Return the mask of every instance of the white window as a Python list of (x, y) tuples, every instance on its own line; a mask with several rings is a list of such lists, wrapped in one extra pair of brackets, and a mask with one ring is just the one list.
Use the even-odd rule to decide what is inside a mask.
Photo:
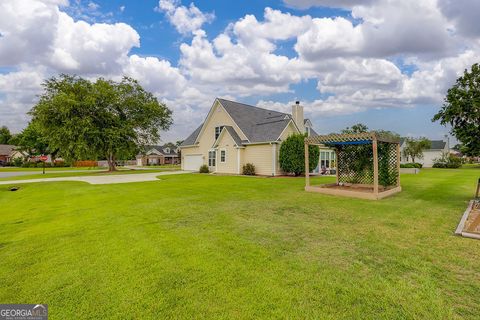
[(164, 152), (168, 154), (169, 152), (170, 154), (170, 147), (169, 149), (168, 147), (164, 149)]
[(208, 157), (208, 166), (211, 167), (215, 167), (216, 165), (216, 152), (215, 150), (211, 150), (210, 152), (209, 150)]
[(220, 161), (221, 163), (225, 163), (226, 161), (226, 150), (224, 149), (220, 151)]
[(219, 126), (215, 127), (215, 139), (216, 141), (221, 132), (224, 127), (225, 126)]

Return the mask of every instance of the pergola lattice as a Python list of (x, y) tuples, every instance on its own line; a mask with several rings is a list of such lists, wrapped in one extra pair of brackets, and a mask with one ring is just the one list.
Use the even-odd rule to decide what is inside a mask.
[(309, 166), (308, 151), (308, 145), (319, 145), (334, 148), (336, 153), (336, 183), (317, 186), (310, 186), (310, 174), (306, 172), (306, 186), (304, 190), (328, 194), (348, 196), (369, 199), (380, 199), (401, 191), (400, 180), (400, 148), (399, 139), (375, 132), (352, 134), (335, 134), (315, 136), (305, 138), (305, 168)]

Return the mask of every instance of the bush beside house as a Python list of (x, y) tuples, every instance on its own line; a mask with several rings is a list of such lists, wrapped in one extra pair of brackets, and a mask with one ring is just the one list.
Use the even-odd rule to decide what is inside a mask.
[(249, 175), (254, 176), (255, 174), (255, 166), (252, 164), (250, 163), (246, 163), (248, 164), (243, 165), (242, 172), (243, 175)]

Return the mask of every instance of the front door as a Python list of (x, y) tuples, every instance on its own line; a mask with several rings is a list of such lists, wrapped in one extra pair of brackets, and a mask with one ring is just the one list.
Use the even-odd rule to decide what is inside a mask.
[(208, 162), (209, 170), (213, 172), (216, 171), (216, 151), (214, 150), (210, 150), (208, 154)]

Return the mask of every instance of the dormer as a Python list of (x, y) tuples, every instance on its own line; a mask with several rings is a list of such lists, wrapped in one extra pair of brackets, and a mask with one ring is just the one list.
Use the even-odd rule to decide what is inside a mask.
[(167, 147), (163, 149), (164, 153), (169, 154), (170, 153), (170, 149), (171, 148)]

